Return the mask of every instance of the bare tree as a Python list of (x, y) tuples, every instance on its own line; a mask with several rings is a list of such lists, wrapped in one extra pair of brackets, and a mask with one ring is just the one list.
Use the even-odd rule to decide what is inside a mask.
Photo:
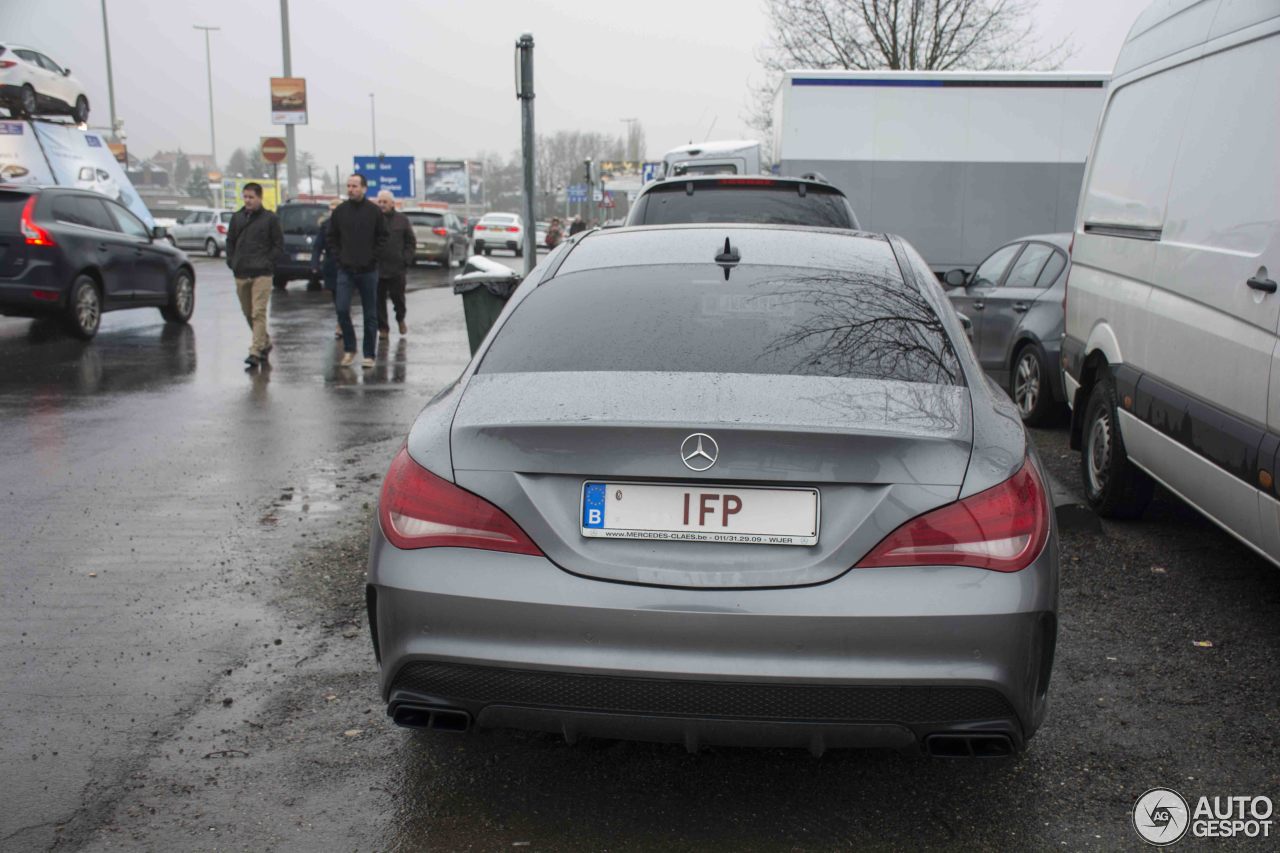
[(763, 84), (753, 88), (745, 121), (766, 139), (771, 135), (774, 97), (781, 72), (788, 69), (894, 70), (1046, 70), (1060, 67), (1073, 53), (1068, 39), (1044, 47), (1036, 38), (1033, 17), (1034, 3), (1029, 0), (764, 0), (771, 31), (758, 56), (768, 76)]

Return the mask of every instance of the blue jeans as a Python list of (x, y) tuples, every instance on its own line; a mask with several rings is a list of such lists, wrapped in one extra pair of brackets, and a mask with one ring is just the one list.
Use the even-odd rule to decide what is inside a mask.
[(363, 324), (363, 352), (365, 358), (375, 358), (378, 332), (377, 319), (377, 270), (358, 273), (339, 268), (338, 273), (335, 300), (339, 323), (342, 329), (344, 352), (356, 352), (356, 336), (350, 312), (354, 289), (359, 291)]

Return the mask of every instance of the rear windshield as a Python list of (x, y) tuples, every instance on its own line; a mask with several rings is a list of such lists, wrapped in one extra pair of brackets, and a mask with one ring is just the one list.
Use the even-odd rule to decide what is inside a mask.
[(0, 192), (0, 232), (11, 234), (20, 232), (20, 222), (22, 209), (30, 196), (24, 193)]
[(916, 287), (904, 284), (898, 270), (873, 257), (860, 267), (842, 270), (757, 266), (735, 268), (726, 282), (721, 268), (711, 264), (622, 267), (558, 275), (525, 298), (501, 328), (479, 369), (479, 373), (636, 371), (736, 373), (866, 378), (950, 385), (963, 384), (959, 363), (939, 318)]
[(442, 214), (436, 213), (407, 213), (407, 217), (413, 225), (432, 227), (442, 226), (444, 218)]
[(683, 182), (675, 179), (646, 193), (631, 225), (656, 225), (698, 223), (749, 223), (841, 228), (856, 228), (843, 196), (833, 188), (817, 185), (805, 185), (805, 195), (801, 196), (795, 184), (742, 179), (729, 179), (712, 182)]
[(286, 205), (280, 207), (277, 212), (278, 217), (282, 231), (286, 234), (315, 234), (318, 230), (319, 222), (329, 217), (329, 210), (327, 205)]

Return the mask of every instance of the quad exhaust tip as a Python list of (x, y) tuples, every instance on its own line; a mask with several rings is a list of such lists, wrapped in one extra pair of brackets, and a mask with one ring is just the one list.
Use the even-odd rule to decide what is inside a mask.
[(421, 705), (400, 704), (390, 711), (393, 722), (400, 726), (412, 729), (457, 732), (466, 732), (471, 726), (471, 715), (466, 711), (461, 709)]
[(929, 735), (924, 742), (928, 756), (940, 758), (1001, 758), (1012, 757), (1015, 753), (1014, 745), (1009, 735), (999, 734), (973, 734), (946, 733)]

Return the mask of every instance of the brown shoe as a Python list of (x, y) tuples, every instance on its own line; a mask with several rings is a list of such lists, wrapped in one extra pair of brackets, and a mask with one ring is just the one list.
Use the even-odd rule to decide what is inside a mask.
[(404, 320), (398, 321), (398, 326), (399, 334), (403, 335), (407, 334), (408, 329), (407, 325)]
[(380, 340), (385, 340), (389, 339), (390, 329), (383, 329), (379, 331), (378, 336)]
[(340, 362), (340, 365), (345, 367), (350, 366), (354, 363), (356, 357), (354, 352), (345, 352)]

